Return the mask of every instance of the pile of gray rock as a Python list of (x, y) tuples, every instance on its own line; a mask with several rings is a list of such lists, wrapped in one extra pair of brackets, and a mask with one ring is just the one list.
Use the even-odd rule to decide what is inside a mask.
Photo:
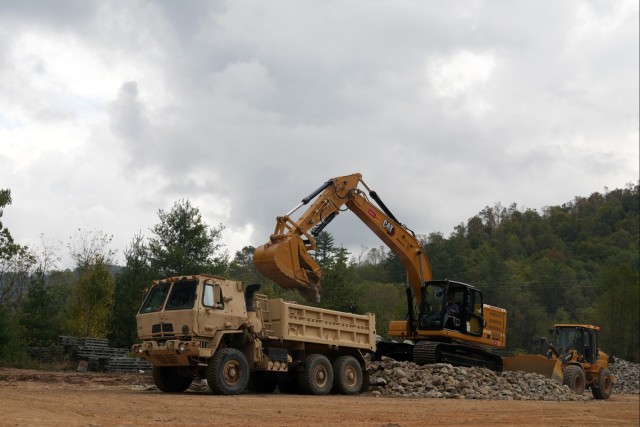
[(369, 371), (371, 386), (370, 390), (373, 395), (380, 396), (474, 399), (509, 400), (542, 400), (565, 401), (590, 400), (590, 394), (578, 395), (567, 387), (538, 374), (519, 372), (509, 372), (499, 373), (483, 368), (455, 367), (449, 364), (435, 364), (419, 366), (411, 362), (401, 362), (383, 357), (382, 361), (371, 362)]
[(615, 377), (613, 393), (622, 394), (640, 394), (640, 365), (620, 359), (616, 359), (615, 363), (608, 365), (611, 372)]

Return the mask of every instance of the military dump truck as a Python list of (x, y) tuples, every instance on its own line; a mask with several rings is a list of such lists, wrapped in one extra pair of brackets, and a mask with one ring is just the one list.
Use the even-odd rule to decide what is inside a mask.
[(206, 380), (214, 394), (232, 395), (242, 393), (246, 388), (258, 392), (274, 392), (277, 386), (280, 391), (322, 395), (332, 392), (343, 394), (358, 394), (369, 386), (364, 355), (375, 352), (375, 318), (373, 314), (359, 315), (312, 307), (277, 299), (269, 299), (258, 292), (260, 285), (250, 285), (216, 276), (204, 274), (169, 278), (153, 282), (136, 317), (138, 334), (142, 342), (132, 346), (132, 352), (151, 363), (154, 383), (162, 392), (184, 392), (196, 377)]
[(545, 337), (541, 338), (541, 354), (535, 355), (529, 355), (525, 354), (503, 358), (505, 370), (532, 372), (546, 376), (564, 384), (578, 394), (583, 394), (586, 388), (590, 388), (594, 399), (608, 399), (611, 394), (615, 379), (608, 369), (609, 363), (614, 363), (614, 358), (609, 356), (598, 348), (598, 336), (599, 326), (580, 324), (557, 324), (550, 330), (551, 342)]

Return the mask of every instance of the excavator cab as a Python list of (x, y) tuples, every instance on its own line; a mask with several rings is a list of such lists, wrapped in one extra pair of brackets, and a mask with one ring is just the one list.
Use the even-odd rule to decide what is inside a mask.
[(483, 315), (482, 293), (470, 285), (446, 280), (433, 280), (425, 283), (423, 290), (424, 294), (418, 316), (418, 331), (432, 331), (446, 329), (472, 335), (482, 336), (484, 322)]

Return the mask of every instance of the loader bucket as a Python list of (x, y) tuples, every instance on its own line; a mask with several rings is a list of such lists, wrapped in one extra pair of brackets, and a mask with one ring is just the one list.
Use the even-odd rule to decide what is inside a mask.
[(562, 368), (562, 362), (557, 359), (549, 359), (542, 355), (522, 354), (511, 357), (503, 357), (504, 371), (521, 371), (539, 374), (556, 381), (562, 383), (563, 379)]
[(279, 286), (286, 289), (295, 289), (308, 300), (318, 302), (320, 301), (320, 267), (310, 256), (300, 236), (296, 235), (291, 235), (258, 247), (254, 252), (253, 259), (254, 264), (259, 272)]

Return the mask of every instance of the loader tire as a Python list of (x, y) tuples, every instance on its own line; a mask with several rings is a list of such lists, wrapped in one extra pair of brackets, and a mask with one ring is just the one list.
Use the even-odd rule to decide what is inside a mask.
[(160, 367), (154, 366), (152, 369), (153, 380), (156, 387), (163, 392), (176, 393), (184, 392), (191, 384), (193, 380), (193, 376), (185, 376), (180, 374), (177, 367)]
[(247, 387), (249, 380), (249, 365), (243, 353), (234, 348), (224, 348), (216, 352), (209, 362), (206, 372), (206, 378), (210, 388), (214, 394), (229, 395), (234, 395), (242, 393)]
[(563, 370), (563, 384), (566, 385), (578, 395), (583, 395), (585, 388), (585, 375), (584, 371), (581, 366), (575, 365), (568, 365)]
[(362, 368), (357, 360), (352, 356), (341, 356), (336, 359), (333, 364), (333, 392), (346, 395), (354, 395), (360, 393), (363, 383), (363, 375)]
[(613, 385), (613, 379), (610, 372), (607, 368), (602, 368), (598, 373), (598, 383), (591, 386), (592, 394), (595, 399), (607, 399), (611, 396)]
[(331, 391), (333, 384), (333, 372), (331, 364), (326, 356), (319, 354), (312, 354), (307, 356), (304, 362), (304, 367), (299, 373), (299, 382), (301, 389), (304, 394), (319, 395), (326, 395)]

